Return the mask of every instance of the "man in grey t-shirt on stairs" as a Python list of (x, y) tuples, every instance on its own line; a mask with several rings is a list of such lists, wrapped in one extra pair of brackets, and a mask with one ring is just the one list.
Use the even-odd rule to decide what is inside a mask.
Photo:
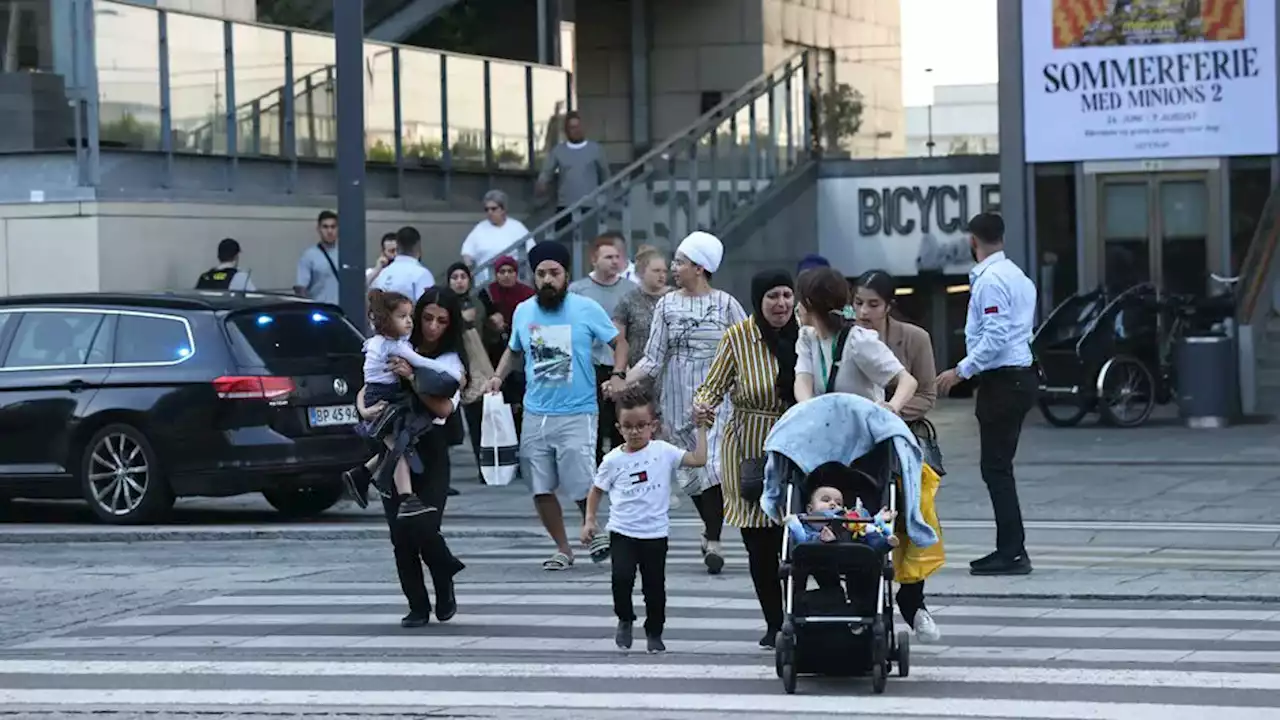
[[(564, 124), (566, 140), (557, 145), (547, 156), (537, 182), (537, 190), (539, 194), (545, 193), (549, 183), (555, 175), (558, 184), (556, 208), (557, 215), (595, 190), (609, 178), (610, 172), (602, 147), (597, 143), (585, 138), (581, 117), (575, 110), (566, 114)], [(581, 237), (587, 240), (595, 237), (597, 228), (583, 226)], [(571, 217), (566, 217), (558, 222), (556, 229), (561, 230), (571, 222)], [(572, 237), (565, 237), (560, 240), (571, 249)]]

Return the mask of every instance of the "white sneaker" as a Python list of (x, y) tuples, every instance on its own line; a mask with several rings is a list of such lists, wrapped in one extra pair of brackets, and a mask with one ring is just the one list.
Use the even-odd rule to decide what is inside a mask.
[(920, 609), (916, 614), (915, 618), (914, 629), (916, 637), (922, 642), (931, 643), (939, 641), (942, 636), (934, 620), (929, 612), (925, 609)]

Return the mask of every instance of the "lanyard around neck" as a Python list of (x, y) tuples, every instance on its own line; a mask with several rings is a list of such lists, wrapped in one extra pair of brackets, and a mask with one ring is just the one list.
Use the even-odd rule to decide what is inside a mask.
[(828, 385), (829, 372), (834, 372), (834, 361), (838, 337), (837, 335), (833, 335), (828, 342), (831, 354), (830, 369), (826, 354), (823, 350), (823, 345), (819, 344), (818, 349), (820, 362), (819, 367), (821, 374), (821, 386), (824, 393)]

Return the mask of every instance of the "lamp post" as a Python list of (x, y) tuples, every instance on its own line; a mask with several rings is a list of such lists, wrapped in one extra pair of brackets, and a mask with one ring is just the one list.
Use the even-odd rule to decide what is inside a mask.
[(338, 262), (339, 266), (339, 301), (344, 312), (357, 327), (364, 327), (365, 289), (364, 281), (366, 213), (365, 202), (364, 81), (365, 70), (363, 48), (364, 22), (363, 3), (346, 0), (334, 0), (333, 7), (336, 64), (339, 81), (337, 85), (337, 138), (336, 159), (339, 230)]
[[(935, 144), (933, 137), (933, 122), (932, 115), (934, 100), (934, 91), (931, 83), (931, 97), (930, 102), (927, 108), (927, 129), (928, 137), (926, 145), (929, 158), (933, 157)], [(931, 76), (932, 68), (926, 68), (925, 73)]]

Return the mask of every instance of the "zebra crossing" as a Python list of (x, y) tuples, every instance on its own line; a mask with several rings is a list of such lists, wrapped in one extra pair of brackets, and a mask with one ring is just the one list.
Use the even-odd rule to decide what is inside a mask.
[[(411, 631), (398, 627), (405, 603), (395, 583), (263, 584), (111, 621), (0, 649), (0, 708), (58, 713), (179, 708), (203, 712), (296, 709), (373, 715), (429, 707), (441, 714), (544, 713), (546, 717), (584, 717), (586, 712), (627, 711), (648, 718), (714, 713), (809, 715), (851, 712), (937, 718), (1202, 718), (1216, 712), (1236, 720), (1280, 720), (1280, 606), (1209, 603), (1124, 603), (948, 598), (929, 603), (944, 636), (938, 644), (913, 644), (911, 676), (891, 679), (887, 695), (872, 696), (867, 679), (802, 678), (796, 696), (784, 695), (769, 652), (757, 646), (764, 626), (738, 551), (730, 553), (727, 574), (710, 579), (702, 571), (696, 539), (673, 540), (665, 656), (615, 649), (607, 565), (538, 576), (537, 580), (459, 582), (459, 614), (450, 621)], [(511, 548), (465, 557), (474, 568), (490, 558), (510, 564), (543, 559), (544, 548)]]

